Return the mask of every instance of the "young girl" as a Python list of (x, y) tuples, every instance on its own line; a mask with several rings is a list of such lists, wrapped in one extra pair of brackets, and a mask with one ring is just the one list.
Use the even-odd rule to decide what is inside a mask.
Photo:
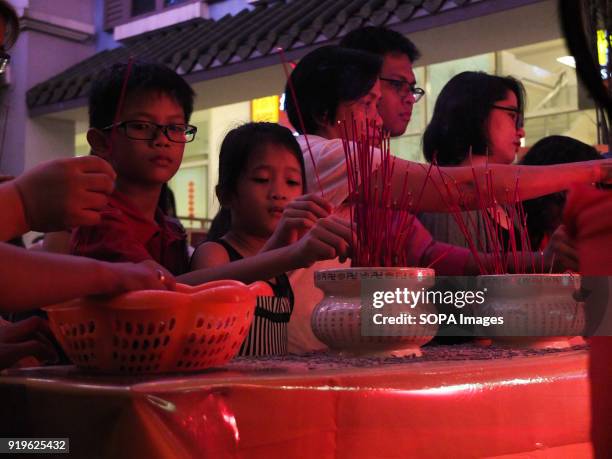
[(317, 261), (347, 256), (351, 235), (350, 225), (337, 217), (330, 216), (331, 208), (327, 202), (315, 195), (302, 196), (305, 191), (304, 161), (299, 145), (288, 129), (272, 123), (249, 123), (233, 130), (226, 136), (221, 147), (219, 166), (219, 179), (216, 192), (222, 208), (213, 221), (207, 242), (198, 247), (193, 257), (191, 278), (182, 281), (201, 282), (215, 279), (228, 278), (249, 282), (269, 279), (275, 296), (258, 298), (254, 321), (239, 355), (283, 354), (287, 352), (287, 325), (293, 309), (293, 293), (285, 272), (311, 265)]

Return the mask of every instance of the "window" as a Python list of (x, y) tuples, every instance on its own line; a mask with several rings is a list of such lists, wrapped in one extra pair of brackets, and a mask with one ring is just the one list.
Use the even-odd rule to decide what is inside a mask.
[(186, 2), (188, 0), (164, 0), (164, 7), (174, 6), (175, 5)]
[(132, 0), (131, 16), (135, 16), (151, 12), (156, 9), (156, 0)]
[[(186, 217), (182, 223), (187, 227), (194, 228), (194, 222), (188, 219), (199, 218), (205, 218), (209, 216), (208, 207), (208, 193), (213, 190), (208, 183), (208, 165), (206, 161), (187, 164), (182, 166), (170, 182), (170, 186), (174, 192), (177, 209), (177, 213), (179, 217)], [(195, 228), (199, 228), (196, 223)]]
[(439, 63), (428, 66), (427, 71), (427, 80), (425, 101), (427, 105), (427, 124), (431, 119), (436, 100), (442, 89), (451, 78), (464, 71), (482, 71), (491, 74), (495, 74), (495, 56), (493, 52), (485, 54)]
[[(152, 16), (160, 13), (164, 13), (175, 8), (178, 10), (185, 10), (183, 7), (191, 5), (197, 6), (203, 0), (104, 0), (104, 27), (106, 31), (110, 31), (116, 27), (139, 21), (143, 17)], [(180, 18), (173, 22), (179, 22), (182, 20), (189, 19), (200, 15), (198, 8), (188, 8), (180, 14)], [(121, 38), (135, 35), (142, 32), (136, 30), (135, 32), (122, 30), (121, 34)]]
[(570, 54), (562, 39), (542, 42), (498, 52), (499, 74), (513, 76), (522, 82), (526, 90), (527, 100), (525, 127), (526, 134), (525, 145), (530, 146), (543, 137), (553, 135), (568, 135), (589, 144), (597, 143), (597, 123), (592, 100), (582, 95), (583, 90), (579, 84), (575, 69), (565, 58)]

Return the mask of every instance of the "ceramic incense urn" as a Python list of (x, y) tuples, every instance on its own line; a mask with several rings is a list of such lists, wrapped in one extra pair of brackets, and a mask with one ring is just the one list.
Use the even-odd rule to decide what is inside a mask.
[(579, 300), (580, 278), (578, 274), (519, 274), (515, 275), (480, 275), (477, 280), (478, 290), (486, 290), (484, 304), (475, 306), (474, 314), (483, 317), (503, 317), (503, 324), (492, 327), (481, 327), (479, 331), (481, 335), (489, 338), (497, 345), (540, 348), (563, 348), (579, 341), (571, 338), (582, 335), (586, 325), (584, 302)]
[[(421, 356), (420, 347), (431, 340), (435, 335), (438, 328), (437, 324), (390, 324), (376, 325), (375, 330), (385, 336), (363, 336), (362, 331), (362, 318), (367, 317), (362, 307), (362, 282), (369, 280), (392, 280), (394, 284), (415, 291), (424, 291), (433, 286), (435, 282), (435, 270), (422, 268), (382, 267), (368, 267), (364, 268), (333, 269), (315, 272), (315, 285), (324, 292), (324, 298), (313, 310), (311, 324), (315, 336), (333, 350), (352, 355), (384, 356)], [(411, 305), (401, 304), (386, 304), (384, 308), (387, 316), (399, 317), (403, 314), (417, 317), (421, 314), (436, 314), (435, 305), (419, 302)]]

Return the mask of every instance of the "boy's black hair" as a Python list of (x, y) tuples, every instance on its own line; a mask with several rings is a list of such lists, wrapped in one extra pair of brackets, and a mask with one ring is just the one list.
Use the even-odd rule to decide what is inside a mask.
[[(300, 147), (295, 137), (289, 129), (274, 123), (262, 122), (252, 122), (240, 126), (232, 130), (225, 136), (220, 149), (218, 182), (215, 189), (217, 197), (221, 201), (226, 197), (236, 192), (239, 179), (246, 169), (249, 157), (254, 153), (269, 145), (280, 145), (294, 154), (300, 166), (303, 191), (306, 192), (306, 181), (303, 155)], [(213, 220), (206, 240), (214, 240), (220, 238), (229, 231), (231, 224), (231, 218), (230, 209), (222, 207)]]
[(355, 29), (350, 32), (340, 41), (339, 45), (344, 47), (361, 50), (382, 56), (386, 54), (402, 54), (407, 56), (413, 64), (421, 55), (419, 51), (412, 41), (400, 33), (384, 27), (368, 26)]
[(525, 99), (525, 92), (522, 84), (517, 80), (511, 77), (504, 77), (492, 75), (482, 72), (467, 71), (459, 74), (452, 78), (443, 88), (436, 101), (432, 118), (423, 135), (423, 149), (425, 158), (431, 163), (435, 157), (438, 165), (459, 165), (469, 156), (470, 149), (474, 155), (486, 155), (488, 146), (487, 119), (495, 103), (507, 97), (508, 90), (516, 95), (519, 113), (524, 113)]
[[(285, 91), (285, 108), (290, 122), (299, 133), (314, 134), (319, 130), (322, 124), (334, 122), (339, 103), (354, 101), (366, 95), (375, 84), (382, 65), (382, 58), (373, 54), (337, 46), (324, 46), (313, 51), (300, 60), (290, 76), (291, 81), (294, 87), (299, 107), (296, 106), (288, 81)], [(305, 131), (304, 133), (300, 122), (297, 109), (301, 110)]]
[(8, 1), (4, 0), (0, 0), (0, 17), (5, 20), (6, 28), (5, 41), (4, 48), (8, 49), (14, 44), (18, 37), (20, 29), (19, 28), (19, 20), (16, 12), (14, 8)]
[[(182, 107), (185, 115), (185, 122), (188, 122), (193, 110), (194, 92), (187, 82), (175, 72), (162, 64), (135, 62), (131, 66), (126, 92), (126, 97), (134, 91), (155, 92), (161, 92), (170, 96)], [(116, 64), (106, 70), (93, 82), (89, 98), (89, 125), (93, 128), (103, 129), (113, 123), (125, 77), (128, 64)]]

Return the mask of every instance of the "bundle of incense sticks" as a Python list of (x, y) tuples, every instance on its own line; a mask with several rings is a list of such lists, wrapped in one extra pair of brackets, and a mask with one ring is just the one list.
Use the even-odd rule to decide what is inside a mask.
[[(543, 253), (539, 254), (539, 263), (536, 263), (536, 256), (532, 249), (529, 237), (525, 213), (519, 197), (519, 177), (516, 179), (513, 192), (506, 190), (506, 204), (501, 208), (496, 198), (493, 185), (493, 173), (487, 164), (483, 189), (473, 166), (472, 168), (477, 206), (476, 218), (465, 209), (466, 195), (458, 183), (452, 183), (437, 165), (436, 167), (444, 189), (436, 187), (462, 233), (479, 269), (481, 274), (505, 274), (511, 271), (516, 274), (545, 273)], [(503, 226), (507, 226), (507, 237), (504, 236)], [(452, 198), (458, 195), (459, 200)], [(506, 221), (502, 226), (502, 219)]]
[[(367, 119), (364, 126), (357, 126), (356, 120), (341, 122), (343, 147), (345, 152), (351, 219), (351, 225), (357, 239), (353, 248), (352, 267), (375, 267), (408, 266), (408, 255), (407, 248), (409, 239), (413, 233), (415, 216), (410, 212), (413, 202), (412, 193), (407, 189), (408, 173), (404, 175), (403, 188), (400, 201), (394, 199), (391, 187), (392, 178), (395, 168), (395, 158), (390, 152), (390, 137), (380, 129), (370, 127)], [(418, 198), (422, 196), (424, 183)]]

